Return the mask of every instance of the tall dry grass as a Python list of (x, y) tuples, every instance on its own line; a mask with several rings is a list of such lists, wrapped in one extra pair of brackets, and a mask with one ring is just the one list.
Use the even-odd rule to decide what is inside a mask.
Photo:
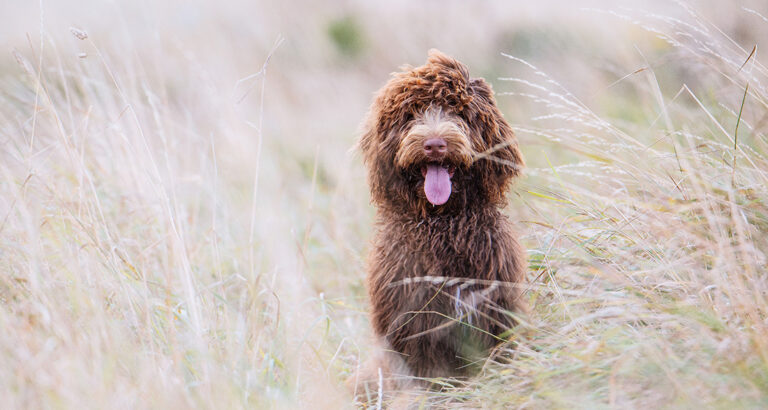
[[(416, 404), (451, 407), (764, 407), (768, 396), (766, 312), (766, 68), (757, 43), (768, 27), (761, 5), (662, 5), (647, 11), (606, 6), (576, 15), (557, 11), (558, 3), (516, 10), (499, 1), (475, 7), (449, 2), (439, 14), (427, 4), (345, 5), (349, 20), (335, 20), (335, 10), (311, 4), (168, 4), (13, 5), (5, 30), (10, 46), (0, 64), (0, 307), (0, 397), (7, 408), (217, 408), (274, 407), (336, 408), (378, 404), (377, 391), (364, 392), (355, 403), (342, 384), (370, 352), (362, 277), (372, 217), (359, 158), (348, 152), (371, 94), (400, 62), (420, 63), (427, 48), (435, 45), (468, 61), (473, 73), (490, 78), (531, 167), (516, 187), (509, 210), (528, 249), (531, 316), (512, 335), (513, 343), (490, 358), (480, 376), (465, 385), (442, 379), (443, 390), (408, 394)], [(362, 45), (337, 48), (327, 37), (328, 20), (364, 33)], [(460, 25), (468, 16), (487, 23), (481, 29)]]

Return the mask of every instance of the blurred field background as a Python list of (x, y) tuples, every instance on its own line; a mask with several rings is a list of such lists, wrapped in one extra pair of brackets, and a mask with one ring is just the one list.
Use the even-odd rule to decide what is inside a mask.
[(768, 5), (763, 1), (620, 2), (606, 1), (403, 1), (377, 2), (9, 1), (0, 6), (0, 391), (3, 408), (347, 408), (377, 406), (377, 392), (361, 392), (356, 402), (343, 385), (370, 352), (363, 267), (373, 222), (362, 163), (353, 150), (357, 129), (373, 94), (401, 64), (421, 65), (433, 46), (459, 59), (494, 86), (502, 111), (515, 128), (529, 167), (511, 194), (508, 209), (528, 250), (531, 315), (510, 339), (517, 344), (488, 360), (481, 375), (462, 386), (443, 379), (444, 390), (410, 395), (416, 407), (522, 408), (763, 408), (768, 406), (768, 278), (766, 272), (768, 213), (768, 72), (762, 44), (768, 36)]

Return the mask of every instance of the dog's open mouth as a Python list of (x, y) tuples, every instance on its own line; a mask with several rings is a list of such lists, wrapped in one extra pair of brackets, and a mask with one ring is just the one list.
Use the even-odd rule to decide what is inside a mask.
[(434, 163), (428, 163), (423, 165), (421, 170), (424, 178), (424, 191), (429, 202), (433, 205), (442, 205), (447, 202), (451, 194), (452, 185), (451, 180), (455, 171), (455, 167), (451, 165)]

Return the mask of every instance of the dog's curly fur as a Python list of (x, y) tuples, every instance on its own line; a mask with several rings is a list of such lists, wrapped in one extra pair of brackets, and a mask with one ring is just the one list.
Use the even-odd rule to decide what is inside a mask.
[[(490, 86), (482, 78), (470, 78), (467, 67), (436, 50), (431, 50), (426, 64), (416, 68), (405, 67), (403, 71), (395, 74), (376, 96), (368, 114), (359, 143), (366, 166), (372, 199), (377, 208), (377, 230), (368, 262), (367, 285), (372, 306), (371, 317), (375, 333), (394, 354), (390, 359), (401, 362), (410, 374), (418, 377), (463, 376), (471, 374), (471, 363), (503, 340), (503, 334), (515, 325), (514, 315), (526, 311), (519, 285), (524, 278), (525, 263), (524, 253), (514, 234), (511, 223), (501, 210), (506, 204), (506, 193), (513, 178), (519, 174), (524, 164), (513, 131), (498, 109)], [(425, 194), (425, 168), (430, 160), (424, 153), (424, 140), (438, 136), (447, 142), (447, 154), (440, 164), (451, 171), (451, 195), (443, 205), (432, 205)]]

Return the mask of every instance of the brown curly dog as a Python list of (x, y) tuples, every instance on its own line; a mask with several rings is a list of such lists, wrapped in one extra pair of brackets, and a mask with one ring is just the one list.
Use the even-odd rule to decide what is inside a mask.
[(509, 220), (500, 210), (506, 205), (505, 194), (513, 178), (519, 174), (524, 163), (512, 130), (498, 109), (490, 86), (482, 78), (471, 78), (465, 65), (435, 50), (431, 50), (426, 64), (416, 68), (407, 67), (392, 77), (376, 96), (368, 114), (359, 143), (367, 169), (372, 201), (377, 206), (377, 229), (368, 263), (367, 285), (372, 306), (371, 318), (375, 333), (381, 339), (388, 363), (378, 362), (388, 378), (399, 372), (418, 377), (469, 376), (492, 347), (504, 342), (515, 322), (515, 315), (526, 310), (519, 285), (524, 277), (526, 259)]

